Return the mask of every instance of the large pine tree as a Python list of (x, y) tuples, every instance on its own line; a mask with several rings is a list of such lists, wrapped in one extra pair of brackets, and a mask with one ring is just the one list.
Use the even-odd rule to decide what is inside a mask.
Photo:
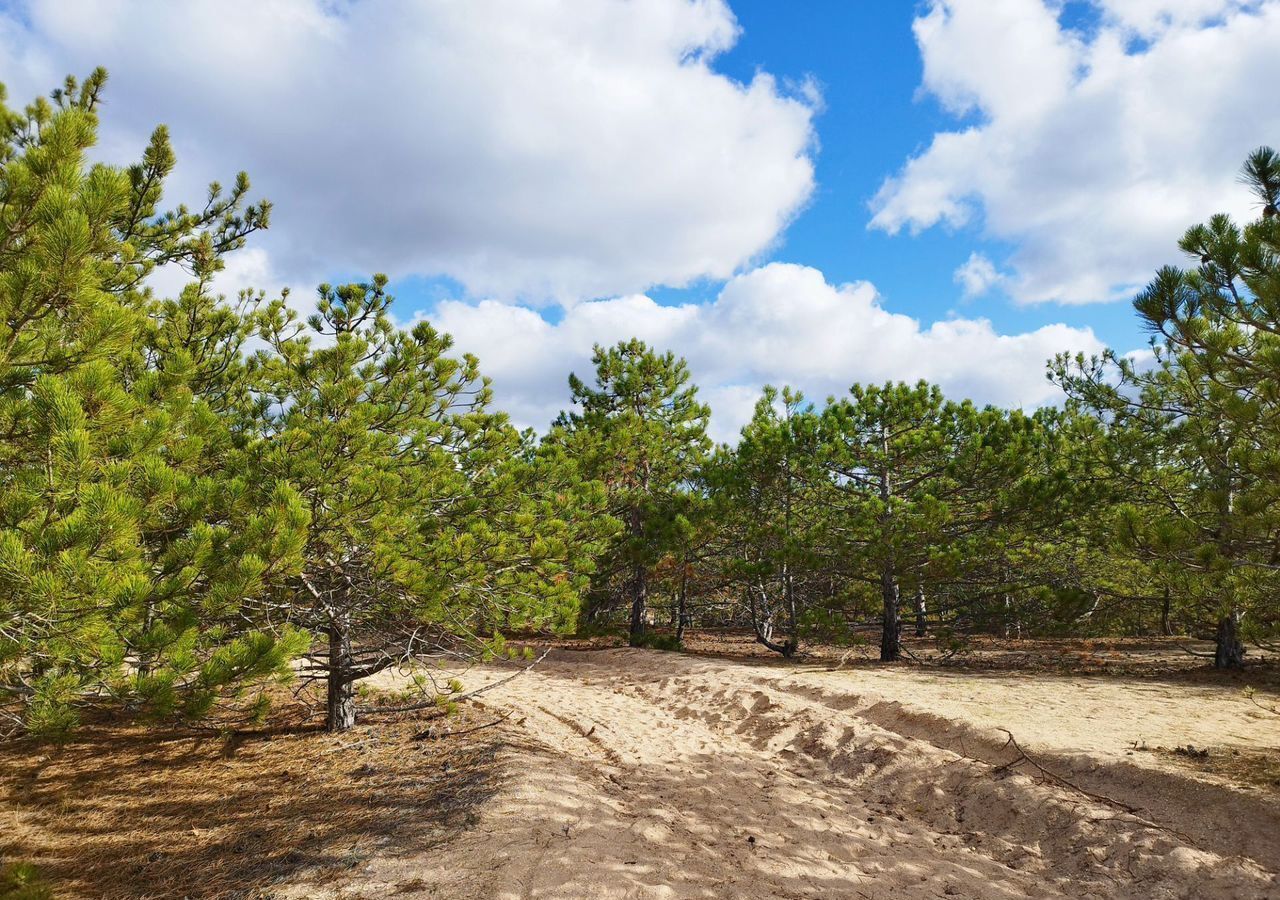
[(1146, 566), (1159, 583), (1141, 593), (1165, 593), (1165, 617), (1171, 605), (1215, 643), (1215, 666), (1229, 668), (1243, 665), (1246, 634), (1262, 641), (1280, 626), (1280, 608), (1276, 604), (1280, 518), (1280, 248), (1280, 154), (1263, 147), (1248, 157), (1242, 175), (1262, 206), (1261, 218), (1242, 228), (1222, 214), (1188, 230), (1179, 246), (1197, 265), (1189, 270), (1165, 266), (1135, 301), (1135, 308), (1153, 333), (1154, 364), (1146, 367), (1110, 352), (1097, 359), (1058, 358), (1052, 372), (1074, 400), (1097, 417), (1102, 458), (1122, 500), (1113, 519), (1115, 549)]
[[(106, 73), (98, 71), (17, 112), (0, 106), (0, 547), (0, 691), (26, 730), (56, 734), (74, 725), (80, 708), (102, 701), (123, 702), (156, 714), (203, 714), (223, 692), (284, 671), (296, 637), (245, 628), (238, 606), (263, 592), (271, 575), (289, 569), (304, 518), (285, 487), (277, 491), (233, 462), (237, 449), (216, 395), (234, 390), (239, 367), (213, 372), (202, 355), (236, 356), (236, 324), (208, 315), (207, 279), (247, 235), (267, 224), (267, 205), (245, 205), (249, 182), (242, 174), (227, 195), (215, 184), (200, 211), (159, 209), (164, 181), (175, 163), (166, 132), (157, 128), (141, 162), (127, 169), (88, 163)], [(163, 304), (143, 288), (146, 277), (159, 265), (184, 266), (197, 281), (179, 301)]]
[(577, 459), (588, 477), (601, 481), (608, 493), (610, 511), (624, 529), (611, 547), (601, 575), (621, 579), (630, 602), (630, 639), (638, 644), (645, 634), (651, 569), (682, 538), (677, 519), (681, 508), (681, 499), (710, 445), (705, 433), (710, 409), (698, 402), (685, 361), (670, 353), (658, 354), (635, 338), (611, 348), (594, 348), (595, 386), (572, 374), (569, 381), (573, 401), (580, 409), (560, 414), (551, 441), (563, 444), (570, 455)]
[(423, 321), (407, 332), (393, 324), (384, 275), (366, 283), (319, 287), (318, 311), (304, 323), (281, 301), (270, 307), (261, 333), (270, 349), (257, 355), (255, 369), (264, 403), (262, 467), (271, 477), (289, 483), (301, 496), (310, 518), (300, 575), (278, 591), (276, 619), (295, 623), (322, 638), (309, 669), (327, 685), (327, 723), (330, 730), (346, 730), (356, 722), (355, 683), (392, 666), (408, 666), (437, 656), (501, 651), (500, 627), (553, 627), (573, 622), (595, 535), (609, 523), (594, 513), (601, 502), (554, 453), (535, 453), (502, 415), (489, 410), (490, 389), (473, 356), (450, 357), (451, 340)]

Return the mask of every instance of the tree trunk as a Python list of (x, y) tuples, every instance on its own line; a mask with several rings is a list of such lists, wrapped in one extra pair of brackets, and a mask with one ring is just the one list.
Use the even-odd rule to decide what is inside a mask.
[(901, 622), (899, 604), (899, 589), (892, 563), (886, 562), (882, 570), (881, 581), (883, 604), (882, 637), (880, 659), (885, 662), (899, 660), (901, 653)]
[(328, 628), (329, 651), (327, 681), (327, 709), (326, 730), (332, 733), (349, 730), (355, 725), (356, 715), (354, 696), (354, 683), (350, 677), (352, 669), (351, 642), (350, 629), (345, 617), (339, 616), (332, 620)]
[(780, 644), (772, 641), (773, 629), (773, 622), (772, 613), (768, 608), (767, 591), (762, 582), (758, 585), (763, 609), (758, 611), (753, 594), (749, 588), (747, 592), (753, 630), (755, 631), (757, 641), (770, 650), (780, 653), (786, 657), (793, 656), (795, 649), (795, 643), (789, 639)]
[(1173, 636), (1173, 630), (1171, 620), (1171, 593), (1167, 585), (1164, 589), (1161, 616), (1161, 633), (1165, 636)]
[(676, 634), (676, 645), (682, 645), (684, 630), (688, 621), (687, 604), (687, 585), (688, 575), (686, 566), (682, 570), (680, 585), (678, 595)]
[(1238, 634), (1239, 612), (1233, 612), (1219, 619), (1216, 635), (1216, 642), (1214, 661), (1214, 667), (1218, 669), (1228, 669), (1243, 668), (1244, 662), (1245, 648)]
[[(889, 558), (882, 564), (881, 579), (883, 606), (882, 631), (880, 660), (886, 662), (899, 660), (901, 653), (901, 621), (899, 604), (900, 596), (893, 560)], [(884, 455), (884, 465), (880, 472), (879, 493), (883, 507), (881, 525), (886, 534), (890, 531), (893, 493), (889, 464), (889, 447), (887, 430), (881, 428), (881, 444)]]
[(647, 581), (645, 568), (638, 564), (633, 570), (631, 586), (632, 590), (632, 605), (630, 625), (630, 643), (633, 647), (639, 645), (646, 631), (646, 624), (645, 620), (647, 597)]
[(1005, 593), (1004, 598), (1005, 619), (1004, 626), (1004, 635), (1006, 639), (1015, 638), (1021, 641), (1022, 635), (1022, 627), (1020, 619), (1015, 618), (1013, 612), (1013, 604), (1011, 595)]
[(927, 626), (926, 617), (927, 613), (926, 604), (926, 599), (923, 585), (918, 585), (915, 597), (915, 633), (917, 637), (925, 637), (927, 633)]
[(791, 657), (798, 646), (798, 609), (794, 587), (794, 579), (790, 569), (789, 562), (784, 562), (783, 571), (784, 597), (785, 611), (787, 619), (788, 637), (783, 644), (789, 648), (784, 655)]

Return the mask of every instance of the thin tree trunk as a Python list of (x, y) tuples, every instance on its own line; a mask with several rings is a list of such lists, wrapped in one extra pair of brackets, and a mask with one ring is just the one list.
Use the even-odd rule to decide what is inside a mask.
[(1228, 669), (1243, 668), (1245, 649), (1238, 630), (1240, 615), (1236, 610), (1220, 618), (1217, 627), (1215, 646), (1214, 667), (1218, 669)]
[[(639, 646), (646, 632), (647, 574), (643, 562), (637, 562), (633, 564), (630, 583), (632, 607), (630, 621), (629, 642), (631, 646)], [(633, 544), (631, 552), (640, 553), (639, 544), (644, 536), (644, 522), (642, 513), (638, 506), (630, 509), (628, 516), (628, 531)], [(644, 486), (647, 488), (647, 477)]]
[(753, 630), (755, 631), (757, 641), (768, 649), (788, 657), (794, 653), (795, 646), (792, 641), (786, 640), (782, 645), (772, 641), (773, 629), (772, 613), (768, 608), (767, 592), (762, 583), (759, 584), (763, 616), (758, 612), (754, 595), (749, 587), (747, 593)]
[(354, 683), (350, 677), (353, 666), (350, 629), (344, 613), (332, 617), (328, 630), (329, 651), (327, 681), (327, 709), (326, 730), (330, 732), (342, 732), (354, 727), (356, 719), (354, 696)]
[(639, 645), (646, 631), (646, 624), (645, 620), (647, 597), (647, 581), (646, 572), (643, 565), (636, 565), (633, 570), (631, 583), (632, 593), (632, 606), (630, 624), (630, 642), (633, 647)]
[(688, 616), (687, 611), (687, 586), (688, 576), (687, 565), (682, 567), (682, 571), (678, 596), (676, 638), (677, 645), (682, 645), (683, 636)]
[(1169, 587), (1165, 585), (1163, 596), (1161, 615), (1161, 633), (1165, 636), (1173, 636), (1173, 630), (1171, 620), (1171, 593)]
[(784, 583), (784, 600), (786, 609), (788, 636), (783, 645), (789, 649), (784, 651), (784, 656), (791, 657), (794, 653), (798, 646), (798, 611), (794, 588), (794, 580), (788, 563), (784, 563), (783, 577)]
[(901, 653), (901, 621), (899, 603), (899, 588), (892, 563), (886, 562), (882, 569), (881, 581), (883, 604), (882, 635), (880, 659), (887, 662), (899, 660)]
[(915, 597), (915, 633), (917, 637), (925, 637), (927, 633), (927, 623), (926, 619), (927, 615), (925, 591), (922, 584), (917, 586)]
[(1005, 620), (1004, 625), (1004, 635), (1006, 639), (1016, 637), (1020, 641), (1022, 637), (1022, 627), (1020, 619), (1015, 618), (1013, 612), (1012, 596), (1006, 593), (1004, 596)]
[[(790, 438), (788, 438), (787, 451), (784, 457), (785, 495), (784, 520), (785, 529), (784, 534), (783, 588), (789, 635), (784, 644), (784, 657), (792, 657), (797, 650), (799, 641), (798, 626), (799, 616), (794, 584), (794, 577), (790, 563), (793, 523), (793, 481), (790, 452)], [(788, 423), (790, 420), (790, 411), (789, 406), (786, 414)]]

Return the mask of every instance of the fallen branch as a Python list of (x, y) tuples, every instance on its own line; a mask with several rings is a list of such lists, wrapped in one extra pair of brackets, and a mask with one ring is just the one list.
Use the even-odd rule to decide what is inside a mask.
[(437, 739), (454, 736), (460, 736), (493, 727), (504, 722), (512, 715), (510, 711), (491, 722), (458, 731), (448, 731), (437, 733), (432, 729), (427, 729), (413, 736), (413, 740)]
[(997, 728), (1007, 735), (1006, 743), (1001, 747), (1001, 751), (1011, 746), (1019, 754), (1016, 758), (993, 769), (993, 775), (1008, 772), (1025, 762), (1035, 768), (1044, 779), (1072, 790), (1088, 798), (1122, 810), (1135, 816), (1139, 809), (1107, 796), (1089, 791), (1062, 776), (1048, 770), (1023, 750), (1009, 729)]
[(1018, 757), (993, 769), (993, 774), (1007, 772), (1024, 762), (1034, 767), (1045, 780), (1073, 791), (1089, 799), (1118, 809), (1130, 816), (1141, 825), (1174, 835), (1192, 846), (1199, 846), (1198, 842), (1188, 834), (1172, 827), (1155, 822), (1141, 815), (1138, 808), (1129, 805), (1108, 796), (1089, 791), (1062, 776), (1048, 770), (1023, 750), (1009, 730), (1004, 728), (997, 728), (1008, 736), (1001, 750), (1011, 746), (1017, 751)]
[[(507, 683), (530, 670), (544, 659), (549, 653), (552, 648), (548, 647), (540, 656), (533, 660), (528, 665), (507, 677), (456, 697), (444, 697), (450, 702), (459, 702), (472, 699)], [(428, 701), (395, 707), (382, 707), (378, 706), (360, 707), (358, 711), (364, 713), (396, 713), (416, 711), (431, 708), (437, 708), (437, 715), (444, 715), (443, 710), (438, 710), (439, 699), (433, 699)]]
[(1201, 658), (1214, 658), (1215, 654), (1211, 652), (1200, 651), (1194, 650), (1185, 645), (1178, 645), (1181, 650), (1190, 655)]
[(1256, 689), (1251, 686), (1245, 688), (1244, 693), (1245, 697), (1254, 705), (1263, 710), (1271, 714), (1280, 715), (1280, 706), (1268, 706), (1258, 700), (1256, 696)]

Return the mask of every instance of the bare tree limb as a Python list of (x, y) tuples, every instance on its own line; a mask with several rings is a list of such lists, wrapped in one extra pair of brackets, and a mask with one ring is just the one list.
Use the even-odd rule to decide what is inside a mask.
[[(456, 697), (450, 698), (450, 702), (459, 702), (470, 699), (488, 692), (507, 683), (530, 670), (544, 659), (549, 653), (552, 648), (548, 646), (541, 655), (532, 661), (526, 666), (509, 676)], [(437, 707), (439, 701), (433, 700), (395, 707), (385, 707), (373, 706), (359, 707), (357, 712), (366, 713), (395, 713), (415, 711)]]

